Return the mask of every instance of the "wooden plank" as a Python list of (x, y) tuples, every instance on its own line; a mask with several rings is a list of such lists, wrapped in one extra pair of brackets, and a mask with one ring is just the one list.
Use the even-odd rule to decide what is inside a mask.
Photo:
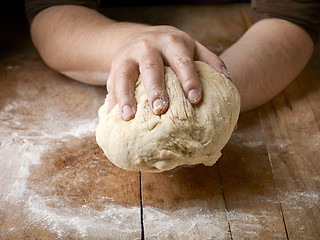
[(233, 239), (285, 239), (286, 235), (276, 189), (274, 186), (274, 179), (268, 156), (263, 134), (257, 111), (252, 111), (241, 115), (237, 129), (223, 152), (222, 158), (218, 161), (221, 176), (222, 186), (224, 192), (227, 210), (228, 218), (230, 222), (231, 232)]
[(314, 114), (319, 126), (320, 126), (320, 96), (319, 92), (320, 84), (320, 71), (319, 67), (320, 57), (320, 47), (318, 44), (317, 50), (316, 48), (312, 58), (308, 64), (308, 66), (302, 74), (296, 81), (298, 82), (299, 86), (302, 90), (303, 93)]
[(31, 52), (32, 58), (28, 58), (28, 54), (14, 53), (9, 58), (2, 61), (0, 67), (0, 76), (1, 80), (0, 97), (1, 106), (0, 121), (1, 142), (0, 147), (0, 239), (102, 239), (141, 239), (140, 190), (139, 174), (125, 171), (113, 166), (110, 162), (106, 161), (101, 150), (97, 146), (94, 135), (97, 122), (97, 110), (104, 101), (105, 89), (81, 84), (66, 78), (48, 69), (35, 55), (34, 48), (27, 48), (27, 52)]
[(274, 169), (274, 173), (286, 224), (289, 238), (294, 239), (319, 239), (320, 227), (318, 223), (320, 218), (320, 180), (319, 176), (320, 168), (320, 161), (319, 163), (320, 151), (319, 111), (320, 77), (318, 67), (306, 69), (295, 82), (290, 85), (287, 89), (270, 103), (266, 104), (260, 111), (265, 131), (265, 136), (268, 143), (268, 149), (270, 158)]
[(228, 224), (226, 216), (224, 203), (220, 185), (219, 177), (216, 164), (212, 167), (205, 167), (201, 165), (191, 168), (184, 168), (160, 174), (142, 173), (143, 219), (146, 239), (229, 239)]

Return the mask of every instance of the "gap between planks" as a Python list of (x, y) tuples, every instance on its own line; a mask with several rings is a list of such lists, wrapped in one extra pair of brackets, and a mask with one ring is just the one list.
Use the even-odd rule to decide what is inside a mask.
[(231, 230), (231, 226), (229, 218), (229, 216), (228, 212), (229, 212), (226, 201), (224, 192), (223, 188), (221, 175), (219, 166), (219, 162), (217, 160), (216, 165), (217, 163), (217, 168), (218, 172), (220, 185), (221, 191), (222, 194), (225, 207), (226, 218), (227, 218), (228, 223), (228, 227), (231, 240), (233, 240), (232, 232)]
[(144, 232), (144, 228), (143, 213), (143, 203), (142, 188), (141, 172), (140, 170), (139, 173), (139, 179), (140, 195), (140, 213), (141, 217), (140, 215), (141, 225), (141, 240), (144, 240), (145, 239)]
[[(266, 143), (266, 147), (269, 161), (271, 169), (273, 180), (274, 187), (276, 191), (281, 214), (282, 215), (283, 223), (287, 240), (289, 240), (289, 237), (286, 225), (284, 214), (282, 207), (282, 206), (279, 193), (279, 189), (276, 183), (276, 178), (274, 172), (274, 168), (272, 163), (272, 159), (270, 154), (270, 150), (268, 144), (269, 143)], [(260, 111), (258, 111), (258, 114), (260, 125), (262, 129), (263, 134), (265, 134), (265, 129), (262, 123), (262, 121)], [(276, 116), (277, 120), (278, 118), (278, 114), (275, 106), (272, 103), (272, 107)], [(290, 105), (291, 107), (291, 104)]]

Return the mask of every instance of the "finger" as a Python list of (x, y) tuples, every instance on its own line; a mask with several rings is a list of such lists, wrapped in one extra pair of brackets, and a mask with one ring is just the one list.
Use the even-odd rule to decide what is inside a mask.
[(188, 49), (184, 44), (177, 43), (171, 47), (173, 48), (167, 50), (167, 55), (165, 56), (169, 64), (177, 75), (180, 82), (185, 95), (191, 104), (195, 104), (199, 103), (202, 97), (202, 89), (200, 81), (198, 72), (194, 64), (193, 57), (193, 50)]
[(159, 115), (163, 114), (167, 111), (169, 104), (168, 97), (165, 86), (164, 77), (164, 64), (160, 54), (154, 54), (142, 56), (139, 62), (139, 67), (142, 80), (143, 84), (150, 106), (152, 109), (154, 114)]
[(108, 93), (106, 98), (107, 104), (107, 113), (110, 113), (111, 111), (117, 103), (115, 95), (113, 94)]
[(215, 70), (224, 75), (231, 80), (231, 76), (229, 71), (228, 71), (224, 62), (216, 55), (198, 42), (196, 42), (195, 47), (196, 59), (204, 62), (208, 64), (214, 68)]
[(120, 111), (121, 111), (122, 117), (126, 122), (134, 118), (136, 110), (136, 102), (134, 94), (135, 87), (135, 83), (138, 77), (139, 72), (138, 71), (138, 67), (135, 61), (131, 60), (125, 60), (114, 64), (112, 67), (112, 77), (114, 77), (115, 86), (114, 90), (117, 102), (118, 102)]
[(107, 103), (107, 112), (110, 113), (110, 112), (114, 107), (117, 103), (117, 102), (114, 90), (114, 86), (113, 81), (112, 81), (110, 76), (109, 75), (109, 79), (108, 79), (106, 87), (107, 87), (107, 95), (106, 99)]

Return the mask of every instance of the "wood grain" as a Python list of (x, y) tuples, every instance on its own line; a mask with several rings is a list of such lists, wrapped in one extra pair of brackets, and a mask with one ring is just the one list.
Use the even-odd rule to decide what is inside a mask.
[[(320, 144), (319, 121), (314, 108), (318, 99), (311, 96), (306, 96), (302, 89), (308, 90), (307, 94), (311, 94), (315, 91), (320, 94), (319, 75), (314, 77), (306, 71), (300, 75), (298, 80), (291, 84), (284, 92), (260, 109), (262, 121), (265, 129), (265, 136), (268, 143), (268, 153), (273, 166), (273, 170), (284, 215), (285, 223), (287, 227), (289, 238), (298, 239), (316, 239), (319, 237), (320, 227), (317, 223), (320, 216), (320, 211), (319, 207), (320, 201), (320, 180), (319, 178), (320, 166), (319, 158), (320, 154)], [(305, 86), (312, 86), (311, 88)]]
[(114, 166), (107, 160), (95, 141), (94, 131), (97, 121), (97, 109), (103, 103), (105, 95), (105, 89), (81, 84), (61, 76), (46, 67), (30, 46), (29, 50), (22, 54), (18, 52), (3, 60), (0, 65), (0, 79), (2, 86), (0, 90), (0, 101), (1, 105), (0, 120), (1, 143), (0, 148), (0, 239), (55, 239), (59, 238), (70, 239), (102, 239), (141, 239), (140, 194), (139, 174), (125, 171)]
[(180, 168), (162, 174), (142, 173), (143, 211), (144, 226), (146, 239), (192, 239), (196, 235), (201, 239), (229, 239), (228, 224), (225, 212), (225, 208), (221, 190), (217, 166), (209, 167), (199, 166), (191, 168)]
[(270, 163), (261, 125), (257, 111), (252, 111), (241, 115), (238, 125), (238, 128), (223, 151), (222, 158), (218, 161), (221, 176), (222, 186), (225, 197), (228, 216), (230, 223), (232, 237), (235, 239), (253, 239), (263, 237), (265, 239), (285, 239), (286, 235), (276, 189), (275, 189), (272, 169)]
[[(0, 134), (0, 239), (141, 239), (142, 223), (145, 239), (319, 239), (320, 199), (320, 74), (319, 70), (320, 54), (319, 46), (305, 71), (284, 92), (257, 110), (241, 115), (238, 128), (225, 148), (221, 159), (212, 167), (197, 166), (192, 168), (182, 168), (159, 174), (142, 173), (140, 180), (138, 173), (124, 171), (109, 163), (94, 141), (94, 129), (97, 119), (97, 111), (105, 96), (105, 88), (93, 87), (70, 80), (46, 67), (31, 44), (24, 16), (11, 14), (0, 15), (5, 20), (0, 22), (3, 32), (0, 42), (3, 47), (0, 52)], [(254, 22), (249, 4), (234, 4), (227, 6), (163, 6), (120, 9), (111, 7), (107, 11), (117, 17), (125, 17), (130, 20), (155, 24), (171, 24), (180, 28), (196, 38), (214, 52), (219, 53), (235, 41)], [(142, 194), (142, 210), (140, 206), (140, 190)], [(144, 215), (141, 223), (141, 209)]]

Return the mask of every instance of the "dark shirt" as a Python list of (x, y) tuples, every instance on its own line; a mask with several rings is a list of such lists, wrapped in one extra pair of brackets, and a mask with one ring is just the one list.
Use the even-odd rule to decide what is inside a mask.
[[(320, 32), (320, 0), (252, 0), (251, 5), (254, 11), (256, 21), (267, 18), (280, 18), (291, 22), (303, 28), (311, 37), (316, 46)], [(150, 1), (144, 0), (133, 1), (123, 0), (119, 1), (89, 0), (85, 1), (77, 0), (25, 0), (25, 5), (27, 18), (30, 24), (36, 15), (43, 10), (52, 6), (59, 5), (79, 5), (91, 8), (97, 9), (101, 6), (122, 5), (150, 5)], [(152, 4), (208, 4), (239, 2), (235, 0), (168, 0), (152, 1)]]

